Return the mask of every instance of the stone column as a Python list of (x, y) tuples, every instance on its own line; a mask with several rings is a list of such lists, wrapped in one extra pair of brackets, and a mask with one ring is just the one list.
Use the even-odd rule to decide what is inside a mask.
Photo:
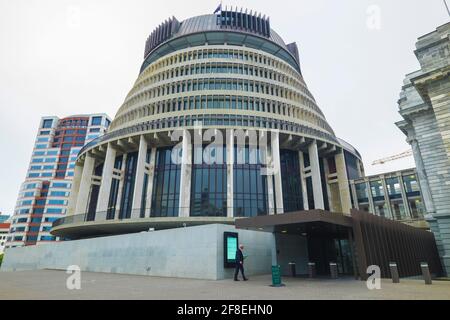
[(394, 218), (391, 206), (388, 189), (387, 186), (385, 177), (382, 175), (380, 176), (384, 192), (385, 203), (388, 209), (388, 212), (390, 219), (394, 220)]
[(150, 158), (149, 170), (148, 175), (148, 182), (146, 200), (146, 207), (145, 212), (147, 212), (147, 207), (149, 210), (148, 209), (149, 212), (148, 217), (151, 217), (152, 212), (152, 202), (153, 186), (155, 170), (157, 148), (152, 148)]
[(234, 215), (234, 157), (234, 130), (232, 129), (227, 130), (226, 147), (226, 153), (227, 175), (227, 217), (233, 217)]
[(118, 192), (116, 205), (115, 212), (115, 220), (119, 220), (120, 216), (120, 212), (122, 203), (122, 195), (124, 183), (124, 175), (126, 167), (128, 153), (123, 155), (122, 165), (120, 169), (120, 178)]
[(320, 171), (319, 159), (317, 146), (317, 142), (313, 141), (308, 147), (308, 151), (310, 160), (311, 173), (313, 192), (315, 209), (320, 209), (324, 210), (324, 200), (323, 195), (321, 178)]
[(431, 193), (422, 157), (420, 151), (419, 147), (418, 142), (414, 137), (408, 140), (412, 148), (413, 156), (415, 161), (417, 174), (418, 177), (422, 195), (427, 213), (432, 215), (435, 211), (434, 202)]
[(353, 179), (350, 184), (351, 188), (352, 195), (353, 199), (354, 207), (359, 210), (359, 206), (356, 190), (355, 183)]
[(192, 157), (192, 144), (190, 140), (190, 135), (187, 130), (183, 130), (182, 153), (181, 175), (180, 180), (180, 184), (179, 217), (189, 217), (190, 213), (190, 207), (191, 185)]
[(104, 163), (102, 175), (101, 186), (100, 186), (98, 202), (97, 207), (97, 212), (106, 212), (108, 209), (108, 205), (111, 188), (112, 181), (113, 177), (113, 172), (115, 161), (116, 155), (116, 151), (111, 143), (108, 143), (107, 150)]
[(83, 171), (83, 167), (80, 163), (76, 162), (74, 170), (74, 178), (73, 176), (71, 191), (68, 203), (67, 214), (68, 215), (74, 215), (76, 210), (77, 200), (80, 188), (80, 185)]
[(90, 191), (91, 187), (92, 177), (93, 172), (95, 163), (95, 158), (91, 156), (88, 151), (85, 156), (84, 164), (83, 169), (76, 205), (75, 214), (82, 214), (86, 213), (87, 209)]
[(345, 162), (344, 152), (343, 151), (335, 155), (335, 162), (336, 166), (337, 176), (339, 191), (340, 196), (341, 208), (344, 213), (350, 214), (351, 205), (351, 201), (349, 183), (347, 175), (346, 163)]
[(401, 174), (398, 175), (401, 190), (402, 200), (404, 204), (405, 208), (405, 214), (407, 218), (412, 218), (411, 210), (410, 209), (405, 187), (403, 178)]
[(366, 185), (366, 188), (368, 197), (369, 205), (369, 212), (376, 214), (375, 209), (373, 198), (373, 197), (369, 180), (367, 180), (365, 181)]
[(271, 148), (273, 168), (273, 177), (274, 181), (275, 197), (276, 213), (279, 214), (284, 213), (283, 200), (282, 182), (281, 171), (280, 154), (279, 143), (279, 135), (278, 131), (271, 131)]
[(140, 216), (140, 212), (142, 201), (143, 196), (143, 191), (145, 168), (147, 152), (147, 148), (148, 144), (144, 136), (141, 135), (140, 138), (138, 156), (137, 162), (135, 182), (133, 196), (131, 219), (138, 219)]
[(307, 187), (306, 180), (306, 175), (304, 161), (304, 156), (302, 151), (299, 151), (299, 161), (300, 169), (301, 187), (303, 200), (303, 204), (304, 210), (309, 210), (308, 197)]

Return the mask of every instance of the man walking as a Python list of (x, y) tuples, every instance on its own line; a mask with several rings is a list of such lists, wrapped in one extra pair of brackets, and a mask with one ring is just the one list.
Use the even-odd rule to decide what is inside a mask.
[(238, 276), (239, 270), (240, 270), (244, 281), (246, 281), (249, 279), (245, 277), (244, 270), (244, 256), (242, 251), (244, 248), (245, 247), (241, 244), (240, 243), (239, 247), (236, 252), (235, 264), (235, 268), (234, 281), (239, 281)]

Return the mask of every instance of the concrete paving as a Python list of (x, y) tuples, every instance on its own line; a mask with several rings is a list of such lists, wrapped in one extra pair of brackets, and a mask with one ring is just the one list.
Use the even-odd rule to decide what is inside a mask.
[(280, 299), (443, 299), (450, 300), (450, 281), (434, 281), (432, 285), (426, 285), (420, 280), (403, 280), (398, 284), (394, 284), (387, 280), (382, 280), (381, 290), (368, 290), (364, 282), (354, 280), (350, 278), (333, 280), (327, 279), (283, 278), (286, 287), (276, 288), (270, 287), (271, 279), (270, 275), (253, 277), (248, 281), (235, 282), (231, 280), (223, 280), (217, 281), (154, 277), (116, 274), (81, 272), (81, 290), (67, 290), (66, 283), (68, 276), (64, 271), (48, 270), (38, 271), (0, 272), (0, 300), (11, 299), (163, 299), (207, 299), (257, 300)]

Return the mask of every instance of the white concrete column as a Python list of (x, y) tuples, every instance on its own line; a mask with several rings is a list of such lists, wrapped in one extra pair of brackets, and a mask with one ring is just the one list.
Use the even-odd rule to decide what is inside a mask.
[(309, 210), (308, 197), (307, 187), (306, 180), (306, 175), (304, 161), (304, 156), (302, 151), (299, 151), (299, 159), (300, 169), (301, 185), (303, 201), (303, 204), (304, 210)]
[(134, 187), (133, 198), (132, 206), (131, 219), (138, 219), (140, 216), (140, 211), (142, 202), (143, 192), (144, 179), (147, 150), (148, 145), (145, 137), (141, 135), (140, 138), (136, 171), (135, 183)]
[[(157, 148), (152, 148), (150, 158), (149, 170), (148, 175), (148, 182), (146, 200), (146, 207), (145, 212), (149, 211), (148, 217), (150, 217), (151, 216), (152, 204), (153, 184), (155, 171), (156, 157)], [(147, 214), (144, 215), (147, 216)]]
[(389, 195), (389, 193), (386, 182), (386, 178), (382, 175), (380, 176), (384, 192), (385, 203), (388, 209), (388, 214), (390, 219), (394, 220), (394, 218), (391, 206)]
[(126, 152), (123, 156), (122, 161), (122, 165), (120, 169), (120, 178), (118, 192), (115, 210), (115, 220), (119, 220), (120, 214), (122, 195), (124, 183), (124, 174), (126, 166), (127, 160), (127, 156)]
[[(417, 176), (421, 190), (422, 197), (424, 201), (425, 206), (427, 213), (432, 215), (436, 212), (433, 199), (431, 193), (428, 181), (428, 179), (423, 162), (421, 153), (418, 142), (414, 137), (408, 140), (412, 148), (414, 160), (415, 160)], [(403, 182), (402, 185), (403, 187)]]
[(91, 156), (89, 152), (85, 155), (83, 170), (76, 205), (75, 214), (82, 214), (86, 213), (88, 204), (89, 197), (91, 186), (92, 176), (94, 168), (95, 162), (95, 158)]
[(190, 213), (191, 184), (192, 158), (192, 144), (190, 140), (190, 135), (188, 131), (184, 129), (183, 133), (182, 150), (182, 158), (181, 171), (180, 184), (179, 217), (189, 217)]
[(350, 184), (351, 188), (352, 197), (353, 197), (354, 208), (359, 210), (359, 205), (357, 197), (356, 189), (355, 184), (353, 179)]
[(371, 190), (370, 181), (368, 180), (365, 181), (366, 185), (367, 193), (368, 197), (369, 207), (369, 212), (376, 214), (375, 209), (372, 192)]
[(320, 173), (319, 156), (318, 155), (317, 142), (313, 141), (308, 147), (309, 158), (310, 160), (311, 172), (312, 184), (314, 196), (314, 201), (315, 209), (324, 209), (324, 202), (323, 195), (321, 178)]
[(341, 152), (335, 155), (335, 160), (337, 175), (340, 198), (342, 212), (350, 214), (351, 204), (350, 190), (349, 185), (345, 160), (344, 154), (345, 153)]
[(98, 202), (97, 207), (97, 212), (106, 212), (108, 209), (108, 205), (111, 188), (112, 181), (113, 177), (113, 172), (115, 161), (116, 155), (116, 151), (111, 143), (108, 143), (107, 150), (104, 163), (102, 175), (101, 186), (100, 186)]
[(406, 218), (412, 218), (411, 210), (410, 209), (405, 187), (403, 178), (401, 174), (399, 174), (398, 177), (400, 185), (402, 198), (404, 205)]
[(281, 169), (280, 155), (279, 142), (279, 133), (276, 131), (271, 131), (271, 149), (273, 169), (273, 177), (274, 181), (275, 197), (276, 213), (279, 214), (284, 213), (283, 200), (282, 184)]
[(234, 130), (232, 129), (227, 130), (226, 148), (227, 180), (227, 217), (234, 217)]
[(77, 162), (76, 162), (74, 170), (74, 175), (72, 180), (72, 184), (71, 191), (68, 203), (67, 213), (68, 217), (70, 215), (74, 215), (75, 213), (80, 186), (83, 170), (83, 166)]

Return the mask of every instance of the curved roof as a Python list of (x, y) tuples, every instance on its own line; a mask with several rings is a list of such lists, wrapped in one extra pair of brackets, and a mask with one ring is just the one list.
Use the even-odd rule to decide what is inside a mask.
[[(217, 16), (213, 14), (209, 14), (205, 15), (202, 15), (186, 19), (182, 22), (178, 31), (174, 36), (175, 37), (182, 36), (194, 33), (209, 31), (225, 31), (230, 29), (223, 29), (217, 22)], [(287, 46), (279, 35), (272, 29), (271, 30), (269, 40), (288, 50)], [(244, 30), (239, 30), (240, 33), (244, 33), (253, 34), (252, 32), (248, 32)]]
[[(141, 68), (141, 72), (150, 64), (159, 58), (180, 49), (201, 45), (207, 42), (213, 44), (225, 43), (240, 45), (245, 45), (252, 48), (256, 48), (277, 56), (290, 64), (301, 73), (297, 47), (295, 43), (286, 44), (280, 36), (271, 28), (268, 37), (248, 29), (237, 27), (223, 26), (218, 23), (218, 16), (213, 14), (207, 14), (188, 18), (180, 23), (174, 18), (168, 20), (161, 25), (150, 35), (146, 45), (146, 51), (145, 58)], [(147, 47), (149, 44), (151, 47), (149, 51)]]

